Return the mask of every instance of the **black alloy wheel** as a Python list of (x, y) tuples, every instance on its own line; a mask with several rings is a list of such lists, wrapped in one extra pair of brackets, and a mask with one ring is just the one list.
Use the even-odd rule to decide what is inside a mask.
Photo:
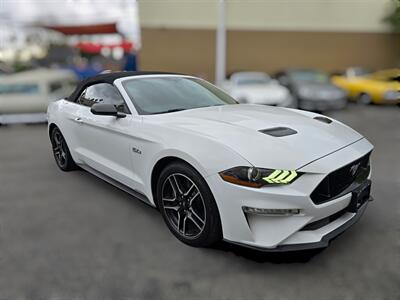
[(50, 139), (51, 139), (52, 148), (54, 157), (58, 167), (62, 170), (65, 171), (69, 171), (77, 169), (77, 167), (71, 155), (68, 147), (64, 137), (63, 136), (60, 130), (56, 127), (51, 131)]
[(209, 246), (216, 242), (222, 238), (222, 232), (218, 209), (212, 194), (207, 184), (203, 178), (198, 172), (188, 165), (180, 162), (178, 162), (167, 166), (162, 172), (158, 181), (157, 192), (157, 196), (158, 206), (168, 227), (175, 236), (185, 243), (194, 246)]

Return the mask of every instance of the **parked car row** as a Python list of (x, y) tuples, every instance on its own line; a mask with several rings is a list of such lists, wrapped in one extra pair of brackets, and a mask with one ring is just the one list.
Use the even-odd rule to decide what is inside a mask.
[(322, 111), (342, 109), (346, 106), (348, 100), (364, 104), (400, 104), (400, 69), (394, 69), (374, 72), (361, 68), (349, 68), (342, 73), (330, 76), (326, 73), (310, 69), (289, 69), (278, 72), (271, 76), (263, 72), (236, 72), (230, 75), (228, 79), (221, 84), (222, 88), (241, 103), (247, 103), (291, 107), (312, 111)]
[[(236, 72), (220, 85), (226, 92), (241, 103), (260, 104), (296, 108), (305, 110), (322, 112), (324, 111), (344, 108), (349, 100), (364, 104), (400, 104), (400, 68), (374, 72), (361, 68), (349, 68), (342, 73), (330, 75), (319, 71), (308, 69), (289, 69), (278, 72), (271, 76), (263, 72)], [(73, 72), (67, 70), (37, 69), (15, 73), (6, 72), (0, 73), (0, 124), (20, 122), (42, 122), (46, 120), (45, 112), (50, 101), (56, 100), (67, 96), (76, 85), (77, 79)]]

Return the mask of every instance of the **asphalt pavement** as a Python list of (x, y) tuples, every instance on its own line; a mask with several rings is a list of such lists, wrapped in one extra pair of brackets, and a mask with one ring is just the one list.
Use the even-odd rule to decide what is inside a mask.
[(83, 171), (65, 173), (58, 170), (52, 156), (45, 125), (0, 126), (0, 300), (130, 300), (195, 299), (242, 300), (281, 299), (400, 300), (400, 108), (392, 107), (351, 105), (345, 110), (329, 114), (364, 134), (376, 146), (372, 156), (374, 198), (362, 219), (322, 251), (281, 255), (265, 254), (223, 244), (210, 249), (199, 249), (184, 245), (171, 235), (158, 212), (122, 191)]

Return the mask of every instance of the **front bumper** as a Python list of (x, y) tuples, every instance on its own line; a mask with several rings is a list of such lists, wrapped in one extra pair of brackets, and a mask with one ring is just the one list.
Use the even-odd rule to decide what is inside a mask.
[[(366, 205), (359, 209), (357, 213), (346, 212), (331, 222), (315, 229), (306, 229), (308, 225), (324, 219), (346, 209), (350, 204), (352, 196), (351, 192), (335, 199), (321, 204), (314, 204), (310, 197), (310, 195), (317, 185), (331, 172), (363, 156), (372, 150), (372, 146), (367, 140), (363, 139), (350, 146), (317, 160), (298, 170), (305, 173), (291, 185), (268, 187), (258, 189), (240, 186), (226, 182), (217, 174), (207, 177), (206, 179), (215, 197), (221, 218), (224, 239), (233, 243), (268, 251), (286, 251), (325, 247), (329, 242), (333, 238), (355, 223), (365, 210)], [(301, 213), (296, 215), (282, 216), (269, 216), (243, 213), (243, 206), (265, 209), (300, 209)]]
[[(362, 206), (361, 206), (357, 212), (353, 214), (350, 219), (335, 229), (326, 234), (322, 237), (320, 241), (307, 243), (289, 244), (278, 245), (277, 247), (273, 248), (265, 248), (252, 245), (244, 244), (243, 243), (226, 240), (225, 241), (238, 245), (264, 252), (283, 252), (298, 251), (315, 249), (327, 247), (331, 241), (340, 235), (349, 228), (357, 222), (361, 217), (367, 208), (368, 202), (367, 202)], [(367, 201), (372, 201), (373, 199), (372, 197)], [(336, 225), (331, 223), (334, 227)]]

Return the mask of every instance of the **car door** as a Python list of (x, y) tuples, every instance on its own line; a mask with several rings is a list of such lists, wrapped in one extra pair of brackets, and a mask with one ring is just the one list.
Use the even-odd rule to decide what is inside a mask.
[[(133, 188), (136, 186), (135, 174), (132, 170), (131, 157), (131, 137), (132, 127), (139, 121), (134, 121), (127, 105), (116, 87), (107, 83), (100, 83), (88, 87), (82, 94), (77, 102), (86, 108), (79, 111), (78, 120), (80, 125), (77, 133), (80, 142), (79, 155), (85, 164), (99, 172)], [(126, 114), (126, 118), (117, 118), (114, 116), (94, 115), (90, 110), (91, 106), (96, 103), (105, 103), (115, 105), (119, 111)]]

